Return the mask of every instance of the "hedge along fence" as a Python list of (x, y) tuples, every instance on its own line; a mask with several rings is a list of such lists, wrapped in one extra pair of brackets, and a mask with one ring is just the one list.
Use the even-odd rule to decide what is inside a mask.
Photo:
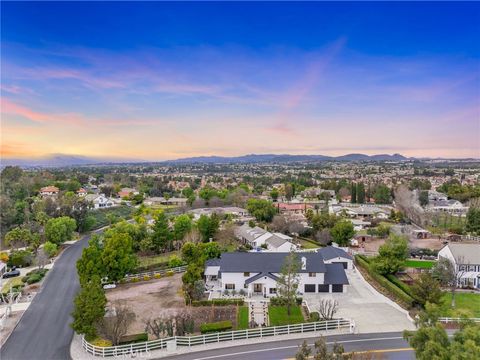
[(176, 273), (181, 273), (186, 271), (187, 266), (181, 266), (179, 267), (147, 272), (135, 274), (128, 274), (121, 280), (124, 282), (136, 282), (144, 280), (144, 281), (160, 278), (166, 276), (172, 276)]
[(227, 320), (228, 321), (223, 321), (211, 323), (206, 323), (201, 325), (200, 328), (200, 332), (203, 334), (218, 332), (229, 330), (231, 330), (233, 326), (231, 321)]
[[(277, 297), (274, 297), (270, 298), (270, 305), (275, 306), (285, 306), (287, 305), (287, 301), (285, 298), (276, 296)], [(295, 299), (296, 305), (300, 306), (303, 302), (303, 298), (302, 297), (298, 297)]]
[(219, 306), (237, 305), (241, 306), (244, 305), (244, 299), (214, 299), (212, 300), (206, 300), (192, 301), (191, 305), (195, 307), (206, 306), (212, 306), (210, 305)]
[(158, 339), (134, 344), (102, 347), (94, 345), (85, 340), (85, 337), (82, 338), (82, 346), (86, 352), (95, 356), (107, 357), (114, 356), (129, 356), (159, 349), (166, 349), (168, 344), (172, 343), (177, 346), (181, 347), (201, 345), (211, 343), (269, 337), (283, 335), (324, 331), (339, 330), (344, 329), (353, 334), (355, 327), (355, 322), (349, 319), (335, 319), (333, 320), (323, 321), (273, 327), (269, 327), (211, 333), (193, 336), (180, 336)]
[(414, 298), (407, 293), (384, 276), (374, 271), (371, 267), (368, 261), (366, 261), (364, 257), (360, 255), (356, 255), (355, 258), (357, 264), (362, 268), (376, 281), (389, 293), (397, 299), (398, 299), (401, 304), (408, 308), (414, 307), (415, 302)]

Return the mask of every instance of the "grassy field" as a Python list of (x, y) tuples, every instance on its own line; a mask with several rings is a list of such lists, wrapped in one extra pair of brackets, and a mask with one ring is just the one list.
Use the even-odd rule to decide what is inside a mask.
[(432, 268), (435, 264), (436, 263), (435, 261), (425, 260), (419, 260), (409, 259), (404, 262), (404, 266), (406, 267), (413, 268), (419, 268), (428, 269)]
[(442, 315), (446, 317), (459, 317), (463, 316), (480, 318), (480, 294), (470, 293), (456, 293), (455, 298), (456, 305), (454, 309), (451, 308), (451, 293), (445, 293), (442, 299), (443, 303), (441, 308), (442, 310)]
[(97, 229), (110, 224), (107, 214), (111, 214), (115, 216), (118, 220), (130, 218), (134, 210), (134, 208), (126, 206), (116, 206), (111, 208), (92, 210), (89, 211), (89, 215), (92, 215), (95, 219), (95, 223), (92, 229)]
[(310, 241), (309, 241), (302, 239), (297, 239), (297, 240), (304, 249), (312, 249), (319, 248), (319, 245), (316, 244)]
[(304, 319), (300, 306), (291, 306), (291, 313), (289, 317), (287, 314), (287, 306), (269, 306), (269, 314), (270, 326), (281, 326), (290, 324), (303, 323)]
[(249, 329), (247, 328), (249, 327), (248, 320), (248, 307), (246, 306), (242, 306), (238, 308), (237, 319), (237, 330)]
[(170, 256), (175, 255), (179, 256), (180, 258), (180, 251), (172, 251), (174, 252), (170, 252), (163, 254), (152, 256), (142, 256), (138, 257), (138, 266), (141, 267), (150, 267), (154, 266), (158, 264), (163, 264), (169, 261)]

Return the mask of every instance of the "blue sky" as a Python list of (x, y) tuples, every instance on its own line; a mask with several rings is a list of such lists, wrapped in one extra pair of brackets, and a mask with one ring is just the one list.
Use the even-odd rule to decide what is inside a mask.
[(480, 6), (476, 3), (270, 3), (264, 3), (50, 2), (2, 2), (2, 156), (38, 156), (50, 153), (64, 153), (149, 159), (165, 159), (198, 155), (237, 155), (247, 153), (320, 153), (325, 154), (397, 152), (413, 156), (480, 157), (480, 125)]

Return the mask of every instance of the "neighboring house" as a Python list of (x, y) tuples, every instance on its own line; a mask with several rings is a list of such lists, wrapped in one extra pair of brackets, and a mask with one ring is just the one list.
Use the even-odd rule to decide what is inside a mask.
[(77, 195), (80, 197), (85, 197), (87, 195), (87, 191), (83, 188), (81, 188), (77, 191)]
[(447, 201), (448, 199), (447, 195), (434, 190), (429, 190), (428, 193), (428, 198), (430, 204), (430, 202), (443, 201)]
[(350, 206), (343, 204), (336, 205), (331, 205), (331, 212), (338, 216), (342, 215), (344, 213), (348, 216), (352, 218), (359, 219), (368, 220), (376, 218), (379, 219), (388, 219), (390, 213), (388, 210), (381, 208), (377, 206), (368, 205)]
[(58, 195), (60, 189), (55, 186), (45, 186), (47, 187), (42, 187), (40, 190), (40, 195), (43, 197), (50, 196), (54, 196)]
[(366, 221), (359, 219), (350, 219), (351, 223), (353, 224), (354, 228), (355, 231), (359, 231), (371, 226), (371, 222)]
[(173, 197), (168, 199), (163, 197), (149, 197), (144, 200), (144, 204), (151, 206), (167, 205), (186, 206), (189, 199), (185, 198), (179, 198)]
[(247, 210), (239, 207), (229, 206), (231, 207), (221, 207), (203, 208), (193, 209), (188, 212), (193, 214), (195, 220), (199, 219), (201, 215), (211, 216), (214, 212), (218, 215), (231, 215), (235, 222), (243, 223), (250, 220), (254, 220), (254, 217), (250, 216)]
[(252, 229), (249, 224), (245, 224), (235, 229), (235, 235), (242, 243), (250, 245), (254, 249), (261, 251), (262, 247), (266, 247), (266, 251), (281, 252), (287, 252), (293, 250), (297, 250), (297, 246), (292, 243), (293, 238), (280, 233), (271, 233), (257, 226)]
[(303, 203), (290, 203), (278, 202), (280, 203), (276, 203), (279, 213), (284, 214), (305, 214), (308, 209), (312, 209), (315, 207), (311, 204)]
[(441, 249), (438, 254), (438, 259), (443, 258), (447, 258), (454, 264), (456, 269), (460, 272), (459, 277), (459, 286), (464, 287), (472, 287), (480, 289), (480, 243), (450, 243)]
[[(239, 291), (243, 289), (249, 297), (257, 295), (265, 297), (276, 296), (278, 288), (278, 281), (285, 258), (290, 253), (278, 252), (249, 252), (245, 253), (237, 252), (233, 253), (223, 253), (220, 259), (214, 259), (206, 262), (205, 273), (207, 287), (210, 287), (212, 291)], [(343, 265), (325, 260), (322, 253), (298, 253), (300, 263), (298, 294), (319, 293), (346, 292), (346, 287), (349, 283)]]
[(84, 197), (85, 201), (92, 203), (94, 209), (107, 208), (114, 206), (115, 204), (114, 202), (106, 197), (102, 194), (89, 194)]
[(444, 200), (430, 201), (429, 204), (425, 207), (426, 211), (433, 212), (445, 212), (456, 215), (462, 215), (467, 213), (469, 208), (468, 206), (464, 206), (461, 202), (451, 199), (453, 200)]
[(118, 196), (121, 198), (129, 197), (131, 195), (137, 195), (139, 194), (138, 190), (131, 188), (123, 188), (118, 192)]

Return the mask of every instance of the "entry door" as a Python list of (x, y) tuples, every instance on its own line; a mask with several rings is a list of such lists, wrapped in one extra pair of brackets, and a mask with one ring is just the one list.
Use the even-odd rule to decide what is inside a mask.
[(257, 293), (262, 293), (263, 291), (263, 284), (254, 284), (254, 292)]

